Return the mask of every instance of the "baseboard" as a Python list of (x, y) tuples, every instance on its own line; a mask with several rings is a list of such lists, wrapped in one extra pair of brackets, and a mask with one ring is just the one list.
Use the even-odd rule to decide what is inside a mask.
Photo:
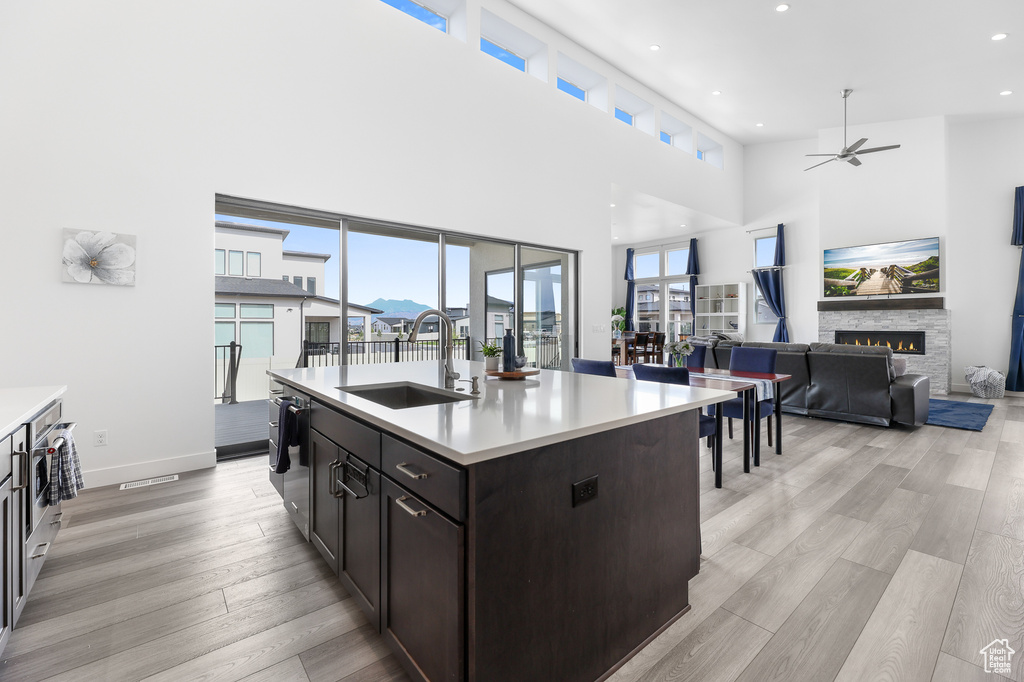
[(83, 471), (83, 479), (87, 488), (94, 488), (199, 469), (212, 467), (216, 465), (216, 456), (214, 450), (206, 452), (165, 459), (134, 463), (121, 466)]

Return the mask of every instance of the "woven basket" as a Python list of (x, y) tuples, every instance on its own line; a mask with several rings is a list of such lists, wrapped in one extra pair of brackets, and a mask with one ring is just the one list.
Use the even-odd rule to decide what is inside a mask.
[(970, 383), (973, 395), (983, 398), (1003, 398), (1005, 393), (1005, 376), (999, 371), (983, 366), (967, 366), (965, 370), (965, 378)]

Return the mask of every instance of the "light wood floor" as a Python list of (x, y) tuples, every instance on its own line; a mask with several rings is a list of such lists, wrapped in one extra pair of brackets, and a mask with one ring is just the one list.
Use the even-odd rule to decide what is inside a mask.
[[(700, 575), (690, 582), (691, 610), (616, 673), (612, 680), (796, 681), (932, 680), (944, 682), (1001, 679), (983, 671), (982, 646), (1005, 637), (1016, 651), (1011, 679), (1024, 680), (1024, 398), (982, 401), (996, 404), (983, 433), (931, 427), (885, 429), (785, 416), (785, 455), (765, 454), (756, 473), (741, 474), (739, 440), (726, 445), (725, 488), (714, 490), (709, 458), (702, 454), (702, 561)], [(169, 680), (366, 681), (407, 679), (379, 637), (290, 521), (267, 478), (263, 459), (226, 462), (215, 469), (183, 474), (179, 482), (122, 492), (109, 488), (83, 491), (79, 499), (65, 504), (64, 524), (0, 665), (1, 680)]]

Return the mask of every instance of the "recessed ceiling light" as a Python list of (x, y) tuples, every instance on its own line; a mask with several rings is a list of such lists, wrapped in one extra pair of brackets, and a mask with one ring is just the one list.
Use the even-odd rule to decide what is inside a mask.
[(613, 203), (609, 205), (613, 208), (617, 205)]
[(614, 240), (618, 240), (619, 238), (618, 236), (614, 236), (613, 238)]
[(661, 45), (653, 44), (651, 45), (650, 46), (650, 50), (653, 51), (657, 51), (661, 49), (660, 46)]
[(715, 90), (717, 91), (713, 91), (712, 94), (713, 95), (717, 96), (722, 94), (721, 91)]
[(686, 225), (685, 224), (681, 224), (680, 227), (686, 227)]
[(755, 123), (756, 127), (762, 127), (765, 125), (762, 123)]
[(780, 4), (775, 8), (777, 12), (783, 12), (787, 11), (790, 7), (790, 5), (786, 4)]
[(1002, 96), (1007, 96), (1013, 94), (1013, 91), (1009, 90), (1004, 90), (1006, 91), (1001, 91), (999, 94)]
[(997, 33), (991, 37), (991, 40), (995, 41), (999, 41), (1004, 39), (1008, 37), (1008, 34), (1004, 33)]

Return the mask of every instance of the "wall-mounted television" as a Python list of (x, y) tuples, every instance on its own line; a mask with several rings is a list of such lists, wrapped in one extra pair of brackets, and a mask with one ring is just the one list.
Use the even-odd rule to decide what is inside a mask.
[(934, 294), (940, 291), (939, 237), (824, 250), (824, 297), (830, 297), (899, 294)]

